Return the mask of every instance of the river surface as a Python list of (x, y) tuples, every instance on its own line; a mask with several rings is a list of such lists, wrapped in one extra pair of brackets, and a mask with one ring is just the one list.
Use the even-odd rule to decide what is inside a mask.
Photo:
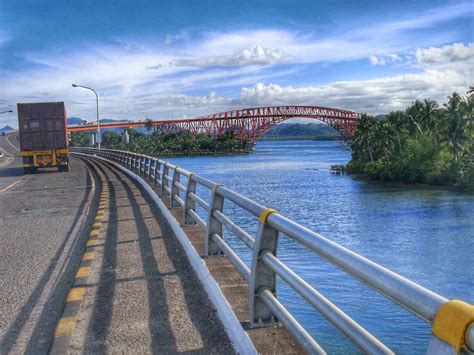
[[(280, 213), (338, 243), (448, 298), (455, 298), (474, 303), (474, 196), (442, 189), (402, 187), (390, 184), (361, 181), (348, 176), (331, 175), (328, 170), (332, 164), (346, 164), (350, 159), (350, 153), (337, 141), (285, 141), (281, 142), (260, 142), (254, 152), (248, 155), (230, 156), (172, 157), (167, 160), (228, 187), (266, 206), (277, 209)], [(424, 353), (430, 337), (430, 325), (395, 305), (298, 244), (282, 236), (279, 243), (278, 256), (307, 281), (397, 353), (410, 354)], [(278, 297), (324, 348), (330, 353), (357, 353), (358, 349), (289, 288), (278, 282)], [(229, 203), (225, 208), (226, 213), (254, 236), (257, 228), (256, 220)], [(250, 252), (238, 239), (226, 232), (225, 237), (248, 265), (250, 260)]]

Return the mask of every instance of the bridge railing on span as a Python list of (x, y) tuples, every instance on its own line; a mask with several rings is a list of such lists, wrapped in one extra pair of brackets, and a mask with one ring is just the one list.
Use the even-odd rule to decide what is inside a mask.
[[(124, 151), (88, 148), (73, 148), (74, 151), (106, 158), (143, 175), (170, 200), (171, 207), (183, 207), (185, 224), (197, 224), (204, 230), (206, 255), (225, 254), (250, 286), (248, 302), (250, 326), (254, 327), (269, 326), (279, 321), (289, 330), (304, 349), (310, 353), (326, 353), (317, 342), (278, 299), (276, 281), (278, 277), (295, 291), (363, 351), (369, 353), (394, 353), (390, 349), (299, 276), (277, 256), (279, 235), (284, 234), (402, 307), (408, 310), (432, 325), (432, 333), (426, 353), (454, 354), (464, 351), (474, 351), (474, 306), (460, 300), (449, 300), (378, 264), (298, 224), (275, 211), (260, 204), (222, 185), (157, 158)], [(225, 202), (229, 202), (252, 215), (258, 222), (257, 235), (251, 235), (228, 216), (224, 208)], [(251, 266), (247, 266), (224, 238), (224, 228), (239, 238), (248, 248), (251, 255)], [(207, 212), (203, 219), (197, 211), (197, 204)], [(209, 192), (206, 196), (198, 194), (198, 186)]]

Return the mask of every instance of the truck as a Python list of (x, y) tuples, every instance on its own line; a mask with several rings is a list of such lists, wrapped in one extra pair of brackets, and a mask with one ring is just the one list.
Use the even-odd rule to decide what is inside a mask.
[(66, 112), (64, 102), (43, 102), (39, 103), (17, 103), (20, 140), (20, 155), (22, 156), (24, 173), (28, 174), (37, 172), (38, 168), (57, 167), (59, 172), (65, 172), (69, 171), (69, 156), (67, 132)]

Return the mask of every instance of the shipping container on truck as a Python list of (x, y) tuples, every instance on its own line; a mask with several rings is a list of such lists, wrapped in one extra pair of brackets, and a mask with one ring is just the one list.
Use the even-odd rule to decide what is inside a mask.
[(67, 133), (66, 112), (64, 102), (50, 102), (46, 103), (17, 103), (20, 140), (20, 154), (23, 158), (23, 167), (25, 174), (36, 172), (38, 168), (47, 167), (56, 167), (60, 172), (69, 170), (68, 145)]

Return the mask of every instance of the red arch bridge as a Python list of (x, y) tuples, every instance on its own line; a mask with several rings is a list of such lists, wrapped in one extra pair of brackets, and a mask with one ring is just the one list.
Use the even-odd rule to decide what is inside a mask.
[[(164, 134), (175, 133), (182, 131), (189, 131), (195, 133), (204, 133), (213, 137), (221, 136), (227, 132), (232, 131), (238, 139), (242, 139), (254, 143), (265, 135), (270, 128), (283, 121), (293, 118), (313, 118), (324, 122), (338, 130), (344, 140), (351, 140), (354, 136), (358, 122), (361, 114), (351, 111), (334, 108), (311, 106), (272, 106), (268, 107), (249, 108), (217, 113), (190, 119), (143, 121), (135, 121), (104, 123), (99, 124), (102, 129), (119, 128), (129, 128), (141, 126), (155, 126), (157, 131)], [(90, 123), (82, 126), (68, 126), (69, 132), (86, 131), (91, 131), (97, 128), (95, 124)]]

